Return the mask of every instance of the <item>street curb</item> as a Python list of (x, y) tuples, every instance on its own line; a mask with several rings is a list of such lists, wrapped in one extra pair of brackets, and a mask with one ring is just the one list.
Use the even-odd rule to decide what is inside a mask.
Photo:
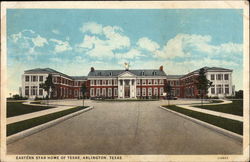
[(243, 136), (240, 135), (235, 133), (222, 128), (216, 126), (205, 122), (198, 119), (193, 118), (188, 116), (172, 110), (168, 109), (164, 107), (161, 106), (159, 107), (165, 110), (178, 115), (182, 117), (192, 121), (207, 128), (211, 129), (219, 133), (232, 138), (242, 143), (243, 141)]
[(7, 138), (7, 144), (13, 143), (14, 142), (25, 137), (29, 136), (45, 129), (53, 126), (61, 122), (78, 115), (84, 112), (86, 112), (94, 108), (92, 107), (94, 106), (91, 106), (87, 108), (73, 113), (67, 115), (56, 119), (40, 125), (36, 126), (20, 132), (15, 134), (8, 137)]

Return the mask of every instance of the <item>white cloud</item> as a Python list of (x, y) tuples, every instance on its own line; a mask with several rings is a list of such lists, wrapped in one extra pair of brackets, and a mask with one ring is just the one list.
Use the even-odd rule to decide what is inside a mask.
[(35, 47), (42, 47), (45, 45), (43, 44), (48, 44), (47, 39), (42, 37), (39, 35), (35, 38), (33, 38), (31, 39), (34, 44)]
[(63, 41), (55, 39), (50, 39), (50, 41), (55, 42), (54, 52), (57, 53), (59, 53), (67, 51), (72, 50), (72, 48), (69, 43), (70, 42), (64, 41)]
[(142, 54), (140, 50), (133, 48), (131, 49), (127, 52), (123, 53), (116, 53), (115, 55), (117, 59), (133, 59), (137, 58), (141, 56), (145, 56), (146, 55)]
[(53, 33), (58, 35), (59, 34), (60, 34), (59, 30), (55, 29), (52, 30)]
[(144, 38), (140, 38), (137, 43), (137, 44), (140, 48), (145, 49), (151, 52), (153, 52), (157, 50), (157, 49), (161, 47), (155, 42), (146, 37), (142, 37)]
[(117, 26), (103, 26), (94, 22), (90, 22), (84, 24), (81, 29), (82, 32), (89, 32), (93, 34), (98, 34), (94, 36), (93, 36), (86, 34), (84, 37), (82, 42), (76, 45), (76, 51), (80, 52), (84, 52), (83, 51), (87, 54), (92, 57), (99, 58), (112, 58), (114, 55), (114, 51), (116, 50), (125, 49), (129, 47), (130, 47), (130, 40), (127, 36), (123, 34), (123, 29)]
[(86, 33), (84, 32), (89, 32), (93, 34), (101, 34), (103, 32), (102, 29), (102, 25), (100, 24), (98, 24), (94, 22), (90, 22), (83, 24), (83, 25), (80, 29), (81, 32)]
[(162, 58), (166, 58), (185, 57), (189, 57), (194, 55), (192, 54), (197, 54), (202, 53), (208, 56), (216, 56), (214, 55), (220, 56), (224, 55), (228, 56), (228, 54), (233, 54), (238, 53), (236, 54), (241, 54), (242, 50), (242, 44), (237, 44), (229, 42), (224, 44), (214, 45), (211, 44), (212, 37), (208, 35), (199, 35), (191, 34), (193, 35), (187, 34), (178, 34), (173, 38), (166, 42), (165, 46), (161, 49), (154, 52), (155, 55)]

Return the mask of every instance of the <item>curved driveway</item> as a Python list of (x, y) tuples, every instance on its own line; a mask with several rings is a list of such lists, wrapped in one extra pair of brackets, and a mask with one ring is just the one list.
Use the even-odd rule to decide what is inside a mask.
[[(160, 104), (166, 103), (166, 101), (127, 102), (97, 102), (87, 101), (86, 104), (90, 105), (94, 105), (94, 109), (78, 116), (72, 118), (52, 127), (8, 145), (7, 150), (8, 154), (177, 154), (242, 154), (242, 144), (233, 139), (213, 131), (200, 125), (164, 110), (158, 108)], [(81, 104), (81, 101), (63, 101), (64, 104)]]

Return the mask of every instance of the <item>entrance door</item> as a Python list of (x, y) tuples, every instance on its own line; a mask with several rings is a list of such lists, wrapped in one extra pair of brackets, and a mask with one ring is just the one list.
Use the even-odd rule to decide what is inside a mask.
[(124, 94), (125, 98), (129, 98), (130, 96), (130, 87), (129, 86), (125, 86), (125, 96)]

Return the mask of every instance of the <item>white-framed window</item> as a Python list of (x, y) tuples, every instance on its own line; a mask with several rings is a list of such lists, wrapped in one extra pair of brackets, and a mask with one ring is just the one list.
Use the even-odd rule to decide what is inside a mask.
[(152, 85), (152, 80), (150, 78), (148, 81), (148, 85)]
[(102, 96), (106, 96), (106, 88), (102, 88)]
[(112, 80), (114, 81), (114, 85), (117, 85), (117, 79), (114, 79), (116, 80)]
[(213, 74), (211, 74), (210, 78), (211, 80), (215, 80), (215, 75)]
[(217, 80), (223, 80), (223, 75), (221, 74), (217, 74), (216, 77)]
[(215, 94), (215, 85), (212, 85), (211, 88), (211, 94)]
[(29, 96), (29, 86), (25, 86), (25, 96)]
[[(78, 95), (78, 90), (76, 88), (75, 93), (75, 97), (79, 96)], [(94, 88), (92, 88), (90, 90), (91, 93), (91, 90), (92, 89), (93, 92)], [(90, 92), (90, 96), (91, 94)]]
[(136, 88), (136, 92), (137, 96), (140, 96), (141, 95), (140, 88)]
[(229, 85), (227, 84), (225, 84), (225, 94), (229, 94)]
[(158, 96), (158, 88), (154, 88), (154, 96)]
[(111, 97), (112, 95), (112, 88), (108, 88), (108, 96)]
[[(39, 81), (42, 82), (43, 82), (43, 76), (39, 76)], [(52, 77), (54, 78), (54, 82), (57, 82), (55, 81), (56, 77)]]
[(148, 96), (152, 96), (152, 88), (148, 88)]
[(100, 85), (100, 80), (96, 80), (96, 85)]
[(32, 86), (31, 89), (31, 95), (37, 95), (37, 86)]
[(159, 82), (159, 84), (163, 84), (163, 79), (160, 79)]
[(163, 96), (163, 95), (164, 90), (162, 86), (160, 89), (160, 95)]
[(142, 79), (142, 85), (146, 85), (146, 79)]
[(176, 82), (176, 85), (180, 85), (180, 81), (178, 79)]
[(140, 79), (138, 79), (136, 81), (138, 86), (139, 84), (140, 86)]
[(90, 80), (90, 85), (93, 86), (94, 84), (94, 80)]
[(118, 90), (117, 88), (114, 88), (114, 96), (117, 96)]
[(112, 80), (108, 80), (108, 85), (112, 85)]
[(90, 96), (93, 97), (94, 97), (94, 88), (90, 88)]
[(31, 78), (29, 76), (25, 76), (25, 82), (29, 82), (29, 78)]
[(106, 85), (106, 80), (102, 80), (102, 85)]
[(216, 88), (217, 94), (222, 94), (223, 93), (222, 89), (222, 85), (216, 85)]
[(38, 81), (38, 76), (32, 76), (32, 81), (34, 82)]
[(154, 85), (158, 85), (158, 79), (154, 79)]
[(100, 94), (100, 88), (96, 88), (96, 96), (98, 96), (99, 98)]
[(173, 86), (174, 86), (174, 81), (170, 81), (170, 85)]
[(229, 80), (229, 74), (224, 74), (224, 80)]
[(146, 88), (142, 88), (142, 96), (146, 96)]

